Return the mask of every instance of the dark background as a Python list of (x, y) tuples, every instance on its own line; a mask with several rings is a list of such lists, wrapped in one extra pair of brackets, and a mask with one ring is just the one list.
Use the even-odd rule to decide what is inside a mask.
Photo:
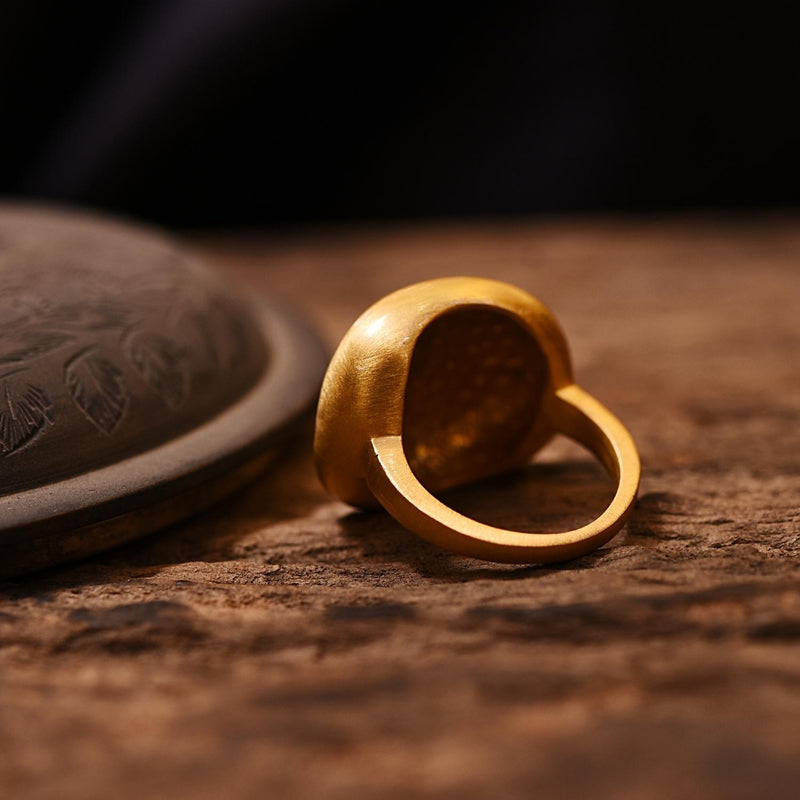
[(649, 211), (703, 207), (770, 207), (798, 203), (798, 14), (773, 12), (768, 5), (717, 6), (607, 2), (448, 3), (347, 0), (153, 0), (149, 2), (90, 4), (6, 0), (0, 28), (0, 193), (92, 204), (177, 226), (250, 226), (302, 221), (618, 210)]

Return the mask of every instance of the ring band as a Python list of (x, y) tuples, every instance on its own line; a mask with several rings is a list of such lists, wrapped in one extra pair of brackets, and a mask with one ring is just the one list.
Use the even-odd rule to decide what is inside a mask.
[(489, 561), (512, 563), (546, 563), (567, 560), (590, 552), (612, 538), (624, 524), (634, 504), (639, 481), (640, 462), (632, 437), (615, 416), (578, 386), (574, 385), (558, 391), (556, 407), (557, 431), (585, 446), (597, 456), (617, 483), (616, 493), (607, 509), (591, 523), (571, 531), (555, 533), (526, 533), (492, 527), (469, 518), (448, 507), (425, 489), (413, 473), (405, 455), (401, 435), (372, 438), (373, 457), (369, 463), (367, 482), (374, 495), (392, 516), (405, 527), (431, 542), (449, 550)]
[[(366, 312), (350, 330), (334, 356), (325, 379), (318, 410), (315, 446), (319, 475), (328, 489), (351, 504), (368, 507), (380, 504), (404, 526), (428, 540), (451, 551), (491, 561), (513, 563), (550, 563), (580, 556), (609, 541), (624, 524), (634, 504), (640, 477), (640, 462), (635, 443), (624, 425), (607, 408), (574, 383), (566, 341), (552, 314), (532, 296), (507, 284), (477, 278), (452, 278), (424, 282), (389, 295)], [(597, 519), (579, 528), (559, 533), (531, 533), (500, 529), (473, 520), (444, 505), (432, 492), (522, 465), (554, 434), (562, 434), (591, 450), (618, 484), (612, 502)], [(455, 349), (478, 353), (478, 363), (462, 369), (452, 365), (453, 345), (481, 326), (501, 338), (496, 346), (477, 348), (471, 345)], [(463, 422), (442, 434), (442, 416), (436, 414), (436, 402), (453, 405)], [(474, 383), (495, 395), (482, 403), (460, 387), (477, 373)], [(503, 435), (513, 425), (505, 450), (492, 451), (490, 460), (478, 451)], [(534, 419), (518, 420), (513, 413), (527, 391)], [(420, 447), (410, 441), (419, 437), (408, 414), (431, 416), (421, 422), (426, 439)], [(415, 352), (427, 350), (427, 369), (420, 378), (415, 372)], [(481, 379), (482, 370), (512, 387), (504, 392)], [(519, 336), (506, 330), (510, 320), (525, 333)], [(425, 332), (436, 323), (443, 329), (426, 338)], [(423, 401), (413, 402), (415, 387), (421, 387)], [(446, 322), (448, 314), (461, 313), (462, 321)], [(545, 365), (538, 371), (537, 352)], [(468, 399), (459, 406), (459, 392)], [(529, 379), (526, 372), (535, 372), (537, 380)], [(418, 461), (416, 472), (409, 460)]]

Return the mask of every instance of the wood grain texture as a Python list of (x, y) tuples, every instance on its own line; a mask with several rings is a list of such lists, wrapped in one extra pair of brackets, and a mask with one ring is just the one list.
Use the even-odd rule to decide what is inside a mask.
[[(485, 275), (515, 282), (551, 306), (569, 335), (578, 381), (626, 421), (641, 448), (644, 472), (638, 507), (626, 532), (592, 555), (556, 568), (499, 566), (454, 557), (412, 537), (383, 513), (359, 514), (327, 498), (313, 476), (309, 434), (271, 473), (226, 504), (186, 525), (90, 561), (0, 586), (0, 795), (10, 798), (254, 798), (275, 797), (610, 798), (794, 798), (800, 776), (800, 220), (774, 219), (601, 221), (338, 230), (200, 243), (234, 277), (292, 300), (319, 322), (332, 347), (360, 310), (383, 294), (415, 280), (449, 274)], [(458, 509), (494, 524), (550, 529), (581, 524), (601, 509), (612, 491), (601, 470), (574, 448), (557, 442), (526, 472), (448, 496)]]

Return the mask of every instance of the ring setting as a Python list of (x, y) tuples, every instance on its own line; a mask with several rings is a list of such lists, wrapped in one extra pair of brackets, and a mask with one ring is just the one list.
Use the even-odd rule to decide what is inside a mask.
[[(390, 294), (365, 311), (343, 338), (328, 367), (318, 405), (314, 447), (318, 474), (327, 489), (346, 503), (363, 508), (382, 506), (402, 525), (429, 541), (457, 553), (491, 561), (511, 563), (545, 563), (562, 561), (588, 553), (611, 539), (624, 524), (634, 504), (640, 477), (640, 461), (634, 440), (622, 423), (603, 405), (575, 383), (566, 338), (551, 312), (530, 294), (509, 284), (481, 278), (442, 278), (415, 284)], [(617, 483), (614, 497), (600, 517), (577, 529), (554, 533), (532, 533), (496, 528), (469, 518), (446, 506), (435, 495), (442, 490), (474, 482), (523, 466), (556, 434), (564, 434), (593, 452)]]

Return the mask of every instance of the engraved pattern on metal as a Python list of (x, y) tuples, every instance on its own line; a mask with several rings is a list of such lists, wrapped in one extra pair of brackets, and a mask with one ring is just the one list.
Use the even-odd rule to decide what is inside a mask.
[(170, 240), (142, 229), (96, 218), (46, 211), (2, 209), (0, 213), (0, 459), (12, 459), (14, 467), (3, 476), (0, 495), (74, 474), (154, 446), (202, 423), (253, 385), (266, 367), (267, 351), (249, 312), (244, 312), (242, 299), (230, 293), (219, 277)]
[(327, 358), (317, 336), (293, 310), (268, 298), (247, 298), (229, 289), (222, 278), (168, 238), (149, 229), (97, 216), (33, 207), (0, 205), (0, 576), (15, 575), (107, 549), (183, 519), (227, 495), (268, 465), (313, 405)]

